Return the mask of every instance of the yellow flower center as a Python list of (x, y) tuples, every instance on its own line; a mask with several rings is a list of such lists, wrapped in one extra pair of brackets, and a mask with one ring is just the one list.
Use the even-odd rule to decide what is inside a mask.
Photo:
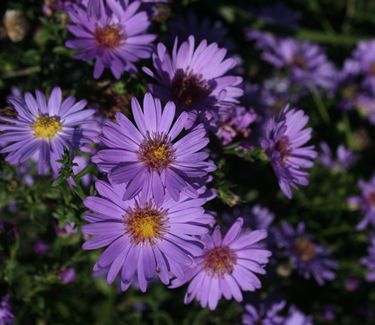
[(234, 266), (237, 260), (236, 254), (228, 247), (217, 247), (208, 251), (204, 257), (203, 268), (214, 274), (212, 275), (223, 276), (228, 273), (232, 273), (234, 269)]
[(97, 27), (94, 33), (94, 37), (96, 41), (100, 46), (104, 48), (111, 49), (118, 47), (120, 44), (122, 37), (120, 28), (116, 26), (106, 26), (102, 28)]
[(134, 209), (129, 209), (125, 217), (125, 224), (127, 227), (127, 231), (133, 241), (137, 244), (147, 242), (153, 244), (156, 239), (161, 238), (163, 234), (166, 230), (166, 221), (167, 223), (166, 213), (158, 210), (150, 206), (146, 206), (148, 207), (142, 208), (138, 207)]
[(31, 126), (34, 132), (34, 135), (39, 138), (46, 139), (51, 139), (62, 129), (62, 125), (61, 124), (57, 119), (58, 118), (44, 115), (40, 115), (36, 120)]

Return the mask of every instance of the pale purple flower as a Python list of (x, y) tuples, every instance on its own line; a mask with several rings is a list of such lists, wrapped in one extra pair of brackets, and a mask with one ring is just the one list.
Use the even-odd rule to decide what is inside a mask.
[(360, 210), (364, 216), (360, 223), (357, 226), (357, 230), (364, 230), (368, 225), (375, 226), (375, 175), (367, 182), (361, 179), (358, 183), (358, 186), (362, 193), (358, 196), (353, 196), (348, 198), (348, 203), (352, 208)]
[(308, 185), (308, 173), (305, 169), (313, 167), (313, 162), (317, 155), (314, 146), (304, 146), (311, 138), (312, 128), (305, 128), (309, 118), (302, 110), (290, 109), (286, 106), (277, 117), (269, 119), (265, 126), (265, 133), (261, 141), (261, 145), (270, 160), (275, 173), (278, 179), (279, 185), (284, 194), (290, 199), (292, 196), (292, 188), (296, 189), (300, 186), (304, 186)]
[(308, 316), (294, 306), (291, 306), (289, 309), (288, 315), (283, 325), (313, 325), (313, 323), (312, 316)]
[(35, 98), (31, 93), (26, 93), (24, 98), (18, 97), (8, 97), (9, 103), (13, 106), (17, 113), (17, 117), (13, 118), (0, 116), (0, 120), (7, 124), (0, 124), (0, 131), (4, 131), (0, 136), (0, 146), (2, 149), (0, 153), (7, 154), (6, 161), (13, 165), (19, 165), (30, 159), (36, 161), (38, 165), (38, 174), (47, 174), (50, 166), (56, 175), (61, 164), (56, 162), (62, 158), (65, 150), (72, 151), (79, 148), (86, 143), (91, 143), (95, 141), (98, 134), (96, 127), (96, 123), (92, 117), (95, 112), (93, 109), (84, 109), (87, 101), (83, 100), (76, 102), (74, 97), (68, 97), (63, 101), (62, 96), (62, 92), (59, 87), (55, 87), (52, 91), (47, 103), (46, 98), (43, 93), (37, 90)]
[(331, 281), (335, 279), (335, 272), (338, 268), (338, 262), (331, 257), (331, 253), (323, 247), (313, 242), (312, 237), (305, 233), (305, 226), (303, 222), (300, 222), (295, 229), (286, 222), (283, 222), (279, 228), (274, 228), (273, 231), (274, 239), (277, 246), (282, 249), (284, 255), (290, 258), (295, 269), (306, 279), (314, 278), (319, 285), (323, 285), (327, 281)]
[(361, 264), (367, 267), (367, 273), (366, 277), (367, 281), (371, 282), (375, 282), (375, 236), (373, 236), (370, 240), (370, 244), (368, 248), (368, 256), (362, 258), (361, 260)]
[(160, 100), (147, 93), (144, 98), (142, 109), (137, 99), (133, 98), (131, 104), (135, 125), (121, 113), (116, 114), (116, 122), (106, 122), (103, 130), (102, 143), (104, 147), (92, 158), (101, 170), (107, 173), (110, 181), (114, 184), (124, 184), (124, 200), (133, 198), (140, 193), (144, 196), (151, 194), (157, 203), (161, 203), (167, 194), (177, 202), (181, 193), (193, 197), (198, 195), (197, 189), (206, 183), (208, 173), (214, 170), (215, 166), (211, 161), (207, 161), (209, 154), (203, 150), (209, 142), (206, 132), (202, 124), (198, 125), (192, 129), (184, 136), (177, 138), (183, 130), (187, 120), (187, 114), (182, 113), (174, 123), (175, 113), (175, 106), (172, 102), (168, 102), (163, 110), (161, 105)]
[(67, 284), (74, 281), (76, 278), (76, 273), (74, 268), (73, 267), (69, 267), (60, 272), (58, 276), (61, 281), (65, 284)]
[(189, 128), (193, 125), (198, 117), (203, 121), (208, 122), (218, 114), (219, 107), (231, 107), (235, 104), (239, 104), (238, 97), (242, 96), (243, 90), (238, 86), (243, 82), (241, 77), (226, 74), (238, 63), (234, 58), (226, 58), (227, 49), (219, 48), (216, 43), (208, 44), (205, 39), (196, 47), (196, 42), (194, 36), (189, 36), (188, 40), (178, 46), (178, 40), (176, 39), (173, 47), (172, 54), (168, 53), (167, 49), (163, 44), (159, 43), (157, 47), (157, 51), (153, 55), (153, 63), (156, 73), (147, 68), (143, 68), (146, 73), (157, 80), (159, 84), (150, 84), (149, 87), (152, 93), (157, 96), (166, 101), (170, 100), (174, 101), (179, 110), (189, 112)]
[(106, 273), (108, 283), (112, 283), (119, 275), (122, 291), (127, 290), (130, 285), (136, 283), (142, 292), (146, 292), (148, 283), (158, 277), (164, 284), (168, 284), (172, 276), (182, 277), (184, 269), (193, 265), (193, 256), (201, 255), (202, 247), (200, 242), (195, 236), (205, 235), (214, 222), (213, 216), (205, 212), (202, 205), (212, 198), (212, 192), (206, 192), (203, 187), (200, 191), (201, 196), (193, 199), (181, 194), (178, 202), (174, 201), (167, 195), (159, 205), (150, 197), (143, 197), (139, 196), (134, 199), (123, 201), (124, 187), (117, 185), (111, 185), (102, 181), (96, 181), (96, 188), (100, 196), (92, 196), (85, 199), (84, 205), (93, 212), (87, 212), (84, 218), (90, 223), (82, 227), (83, 234), (90, 236), (83, 245), (83, 248), (89, 250), (107, 247), (95, 265), (93, 271)]
[(318, 159), (320, 163), (326, 167), (336, 171), (345, 171), (349, 170), (358, 159), (358, 155), (354, 154), (350, 149), (348, 149), (343, 145), (338, 145), (336, 152), (336, 157), (334, 157), (330, 148), (326, 142), (322, 142), (320, 145), (321, 152)]
[(238, 302), (242, 301), (242, 291), (254, 291), (261, 287), (261, 282), (255, 274), (265, 274), (264, 266), (268, 263), (268, 259), (271, 255), (271, 252), (260, 247), (259, 242), (267, 237), (267, 232), (263, 230), (250, 231), (241, 233), (243, 223), (243, 219), (239, 218), (228, 231), (223, 239), (219, 225), (215, 228), (212, 235), (207, 234), (201, 238), (205, 245), (203, 253), (195, 256), (195, 265), (186, 271), (183, 277), (177, 277), (172, 283), (172, 287), (178, 287), (190, 281), (184, 301), (189, 304), (195, 298), (203, 308), (208, 306), (212, 311), (216, 308), (221, 296), (228, 300), (233, 298)]
[[(99, 78), (102, 74), (105, 68), (110, 68), (114, 76), (119, 79), (124, 71), (133, 72), (137, 71), (135, 63), (141, 59), (145, 59), (151, 57), (152, 47), (152, 43), (156, 36), (146, 33), (150, 23), (149, 19), (146, 13), (138, 10), (142, 2), (134, 1), (128, 5), (123, 1), (108, 0), (105, 7), (101, 9), (96, 7), (91, 10), (85, 6), (77, 6), (67, 11), (73, 23), (68, 26), (69, 31), (75, 36), (66, 42), (66, 46), (77, 51), (74, 57), (86, 61), (95, 60), (94, 75), (95, 79)], [(96, 9), (100, 9), (100, 14), (98, 18)]]
[(266, 302), (262, 302), (256, 306), (251, 304), (245, 304), (245, 312), (242, 318), (242, 325), (259, 325), (257, 324), (265, 325), (285, 325), (285, 317), (280, 314), (286, 305), (286, 301), (281, 301), (272, 303)]
[(0, 325), (9, 325), (14, 324), (15, 320), (14, 314), (13, 314), (11, 306), (9, 302), (9, 296), (7, 295), (1, 299), (0, 306)]
[(61, 227), (59, 225), (55, 224), (54, 227), (55, 230), (57, 235), (60, 237), (64, 237), (77, 233), (77, 228), (74, 222), (70, 222)]
[(279, 70), (285, 70), (293, 84), (303, 88), (307, 88), (316, 87), (331, 90), (335, 88), (337, 80), (337, 72), (335, 66), (328, 60), (323, 48), (316, 44), (306, 41), (301, 41), (291, 38), (285, 38), (277, 37), (272, 34), (251, 30), (247, 32), (248, 39), (255, 40), (257, 48), (261, 50), (261, 55), (262, 59), (272, 65)]
[(221, 141), (223, 145), (227, 145), (233, 142), (234, 138), (241, 134), (244, 139), (248, 137), (250, 133), (250, 125), (256, 121), (257, 115), (254, 110), (246, 108), (242, 106), (235, 106), (228, 109), (221, 110), (219, 114), (219, 119), (215, 124), (216, 135)]

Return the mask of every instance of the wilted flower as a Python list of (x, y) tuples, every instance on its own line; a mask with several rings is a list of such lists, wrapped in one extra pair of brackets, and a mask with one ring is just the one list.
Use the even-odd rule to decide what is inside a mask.
[(85, 6), (80, 5), (68, 10), (68, 13), (73, 23), (67, 27), (74, 37), (66, 42), (67, 47), (77, 50), (75, 57), (84, 61), (95, 60), (94, 74), (94, 78), (99, 78), (102, 74), (105, 68), (110, 68), (114, 76), (119, 79), (124, 71), (133, 72), (138, 71), (134, 62), (150, 57), (152, 49), (152, 43), (156, 36), (146, 33), (150, 23), (146, 12), (138, 12), (141, 2), (135, 1), (128, 5), (123, 2), (114, 1), (110, 1), (105, 8), (101, 8), (99, 18), (96, 13)]
[(373, 236), (370, 240), (370, 244), (368, 248), (368, 256), (365, 257), (361, 259), (361, 264), (367, 267), (367, 275), (366, 277), (367, 281), (371, 282), (375, 282), (375, 236)]
[(6, 35), (12, 42), (19, 42), (23, 40), (26, 36), (29, 30), (29, 24), (23, 12), (18, 10), (7, 10), (4, 15), (3, 19), (3, 23)]
[(214, 218), (205, 212), (202, 205), (211, 198), (211, 193), (201, 189), (201, 197), (192, 199), (182, 194), (178, 202), (174, 201), (167, 194), (160, 204), (156, 203), (151, 197), (139, 196), (130, 200), (123, 200), (124, 188), (118, 185), (111, 185), (102, 181), (97, 181), (96, 188), (100, 196), (92, 196), (85, 199), (84, 205), (92, 211), (86, 214), (85, 218), (90, 224), (84, 225), (82, 230), (85, 235), (90, 235), (89, 239), (83, 244), (83, 248), (89, 250), (107, 247), (95, 265), (94, 272), (106, 271), (108, 283), (112, 283), (119, 274), (121, 279), (121, 288), (124, 292), (133, 283), (137, 283), (142, 292), (146, 292), (148, 282), (158, 277), (164, 284), (168, 284), (172, 276), (182, 277), (184, 268), (193, 265), (193, 256), (200, 255), (202, 250), (200, 241), (194, 237), (208, 233), (208, 227), (214, 223)]
[(4, 132), (0, 137), (0, 147), (2, 147), (1, 153), (7, 154), (6, 161), (13, 165), (18, 165), (30, 159), (37, 161), (39, 174), (47, 174), (50, 166), (54, 173), (58, 175), (58, 170), (61, 164), (57, 161), (61, 159), (65, 150), (72, 150), (77, 149), (86, 143), (90, 143), (95, 141), (98, 134), (96, 127), (96, 122), (91, 118), (95, 112), (93, 109), (84, 109), (86, 105), (85, 99), (75, 103), (75, 98), (70, 96), (63, 101), (61, 89), (55, 86), (47, 102), (45, 97), (40, 91), (36, 90), (36, 98), (30, 93), (26, 93), (24, 98), (16, 97), (9, 97), (8, 100), (17, 112), (17, 117), (11, 118), (0, 115), (0, 120), (8, 123), (0, 125), (0, 131)]
[(124, 200), (133, 198), (140, 193), (144, 196), (150, 193), (158, 204), (162, 202), (166, 193), (177, 202), (181, 193), (192, 197), (197, 196), (197, 189), (205, 184), (208, 173), (214, 169), (214, 164), (207, 160), (209, 153), (203, 150), (209, 142), (206, 132), (202, 125), (198, 125), (193, 129), (189, 130), (188, 134), (176, 140), (186, 124), (187, 115), (183, 112), (173, 124), (175, 116), (175, 106), (172, 102), (168, 102), (163, 110), (159, 99), (153, 97), (148, 93), (144, 96), (143, 110), (136, 98), (132, 98), (132, 110), (135, 121), (135, 125), (121, 113), (116, 114), (116, 123), (107, 121), (103, 129), (102, 143), (104, 147), (93, 157), (93, 161), (97, 164), (102, 171), (107, 172), (110, 180), (113, 184), (125, 184)]
[(245, 313), (242, 317), (242, 324), (247, 325), (256, 325), (260, 324), (265, 325), (285, 325), (285, 317), (279, 314), (284, 308), (287, 302), (283, 301), (278, 302), (272, 302), (274, 303), (265, 302), (261, 303), (257, 306), (249, 304), (245, 304)]
[(286, 222), (283, 222), (280, 228), (273, 229), (274, 239), (278, 247), (283, 249), (283, 253), (290, 258), (293, 265), (302, 276), (307, 279), (313, 277), (319, 285), (323, 285), (325, 281), (330, 281), (335, 279), (335, 271), (338, 267), (338, 262), (331, 258), (330, 252), (321, 246), (314, 243), (309, 235), (305, 234), (305, 226), (303, 222), (300, 222), (295, 229)]
[(151, 92), (166, 101), (171, 100), (175, 102), (179, 110), (189, 112), (189, 122), (188, 127), (192, 126), (198, 117), (204, 121), (208, 122), (217, 115), (220, 107), (231, 107), (235, 104), (238, 104), (238, 98), (243, 94), (243, 90), (239, 86), (242, 82), (243, 78), (226, 74), (236, 65), (237, 61), (232, 58), (224, 59), (228, 50), (219, 48), (216, 43), (207, 44), (206, 40), (201, 41), (197, 48), (195, 46), (195, 38), (191, 36), (179, 46), (176, 38), (171, 55), (167, 52), (167, 48), (163, 44), (159, 43), (157, 47), (157, 51), (153, 56), (153, 63), (157, 73), (153, 73), (149, 68), (144, 68), (145, 72), (158, 81), (158, 85), (152, 84), (149, 85)]
[(304, 128), (308, 122), (308, 116), (301, 110), (289, 109), (287, 105), (280, 113), (278, 117), (269, 119), (265, 126), (265, 134), (261, 141), (261, 145), (271, 162), (275, 173), (278, 178), (279, 185), (284, 194), (290, 199), (292, 196), (292, 188), (296, 189), (300, 186), (304, 186), (308, 185), (308, 174), (304, 169), (313, 167), (313, 162), (317, 155), (313, 146), (304, 146), (311, 138), (312, 128)]
[(375, 175), (367, 182), (360, 180), (358, 186), (362, 193), (358, 196), (353, 196), (348, 199), (348, 203), (352, 208), (359, 209), (362, 213), (364, 217), (361, 222), (357, 226), (357, 230), (363, 230), (369, 225), (375, 226)]
[(233, 298), (238, 302), (242, 301), (242, 295), (241, 291), (254, 291), (260, 288), (261, 284), (255, 273), (261, 274), (265, 274), (264, 267), (268, 262), (271, 252), (259, 247), (259, 242), (268, 236), (266, 230), (258, 230), (241, 233), (243, 223), (243, 219), (239, 218), (228, 231), (223, 239), (219, 225), (215, 228), (212, 235), (207, 234), (201, 238), (205, 245), (203, 253), (195, 256), (195, 265), (191, 265), (191, 268), (186, 271), (183, 277), (178, 277), (172, 283), (172, 287), (178, 287), (190, 281), (185, 298), (185, 303), (189, 303), (195, 298), (203, 308), (208, 306), (212, 311), (216, 308), (218, 303), (222, 296), (228, 300)]

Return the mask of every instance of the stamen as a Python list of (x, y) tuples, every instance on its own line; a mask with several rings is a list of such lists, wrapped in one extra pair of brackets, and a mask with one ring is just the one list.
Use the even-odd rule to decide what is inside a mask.
[(56, 117), (52, 116), (42, 115), (40, 115), (36, 120), (31, 126), (31, 127), (34, 131), (34, 135), (39, 138), (47, 139), (51, 139), (62, 129), (62, 125), (61, 124)]
[(276, 142), (275, 148), (280, 154), (282, 160), (284, 160), (288, 158), (291, 152), (291, 148), (289, 142), (289, 140), (287, 136), (282, 136), (277, 143)]
[(306, 69), (306, 62), (304, 58), (300, 55), (299, 54), (295, 54), (292, 59), (290, 64), (301, 69), (302, 70)]
[(109, 49), (117, 48), (120, 44), (122, 39), (124, 38), (121, 32), (121, 31), (120, 27), (109, 25), (101, 28), (97, 27), (94, 33), (94, 37), (96, 41), (100, 46), (104, 48)]
[(308, 262), (312, 260), (316, 257), (317, 253), (316, 251), (316, 247), (311, 241), (306, 238), (301, 238), (295, 239), (294, 246), (301, 260), (305, 262)]
[(223, 277), (226, 274), (232, 273), (234, 269), (234, 265), (236, 264), (237, 258), (236, 254), (228, 247), (217, 247), (208, 251), (204, 257), (203, 268), (210, 272), (214, 275)]

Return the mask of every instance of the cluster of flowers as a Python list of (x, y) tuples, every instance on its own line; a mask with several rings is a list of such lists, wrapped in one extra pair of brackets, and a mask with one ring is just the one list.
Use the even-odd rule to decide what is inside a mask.
[[(248, 37), (261, 52), (261, 58), (276, 69), (276, 77), (265, 81), (262, 88), (246, 83), (237, 75), (241, 69), (241, 59), (235, 55), (228, 55), (235, 47), (226, 37), (222, 26), (203, 21), (201, 27), (195, 16), (189, 13), (183, 25), (190, 25), (191, 36), (176, 22), (171, 23), (180, 38), (153, 46), (156, 35), (148, 33), (154, 3), (162, 1), (98, 0), (56, 1), (58, 8), (64, 10), (70, 18), (68, 29), (71, 35), (65, 46), (74, 50), (76, 59), (94, 62), (93, 77), (98, 80), (108, 68), (117, 80), (125, 73), (141, 73), (136, 65), (140, 60), (151, 58), (153, 67), (143, 67), (143, 72), (153, 79), (141, 104), (134, 96), (131, 101), (132, 119), (118, 112), (114, 121), (102, 117), (100, 111), (86, 107), (88, 102), (70, 96), (64, 99), (61, 88), (54, 87), (47, 99), (40, 90), (23, 95), (16, 93), (9, 97), (9, 102), (15, 112), (14, 116), (0, 116), (0, 151), (20, 174), (30, 161), (37, 163), (38, 174), (58, 177), (64, 152), (86, 152), (102, 174), (95, 184), (97, 194), (86, 198), (84, 204), (87, 209), (84, 218), (88, 223), (82, 228), (86, 241), (82, 248), (89, 250), (106, 248), (94, 266), (94, 273), (106, 276), (108, 283), (117, 282), (124, 292), (132, 285), (145, 292), (150, 282), (158, 279), (172, 289), (189, 283), (185, 299), (186, 304), (195, 299), (203, 306), (214, 310), (221, 298), (243, 301), (242, 292), (258, 290), (261, 286), (258, 274), (263, 274), (272, 252), (289, 257), (292, 265), (305, 279), (313, 278), (320, 285), (334, 279), (338, 264), (327, 249), (314, 242), (313, 237), (306, 233), (303, 221), (294, 227), (285, 222), (279, 227), (271, 226), (275, 216), (265, 208), (256, 205), (250, 210), (235, 211), (222, 219), (231, 226), (224, 236), (216, 222), (214, 213), (205, 210), (204, 205), (215, 197), (216, 192), (208, 187), (216, 167), (208, 150), (209, 132), (214, 133), (224, 146), (233, 142), (239, 134), (248, 135), (250, 125), (258, 121), (262, 126), (261, 136), (254, 138), (272, 165), (281, 190), (287, 198), (292, 198), (294, 189), (308, 185), (308, 172), (318, 155), (314, 147), (306, 145), (312, 137), (312, 129), (307, 126), (309, 118), (301, 109), (289, 108), (288, 101), (294, 102), (306, 92), (316, 93), (323, 90), (331, 96), (343, 93), (341, 106), (346, 110), (356, 107), (366, 111), (371, 121), (375, 121), (371, 114), (375, 107), (375, 59), (374, 42), (362, 42), (339, 74), (319, 45), (252, 30), (247, 32)], [(261, 322), (272, 324), (311, 324), (310, 318), (291, 306), (284, 318), (286, 301), (265, 301), (257, 306), (247, 304), (243, 324), (255, 324)], [(360, 181), (362, 196), (350, 198), (350, 205), (362, 208), (365, 217), (357, 229), (375, 225), (375, 177), (368, 183)], [(342, 145), (337, 148), (337, 160), (326, 143), (322, 143), (319, 161), (331, 169), (348, 170), (358, 158)], [(368, 280), (375, 280), (375, 238), (367, 256), (362, 262), (370, 269)], [(74, 172), (78, 173), (89, 161), (78, 155), (73, 158), (78, 165)], [(274, 24), (272, 11), (265, 9), (257, 15)], [(61, 276), (63, 282), (74, 277), (74, 270), (68, 268)], [(269, 108), (280, 104), (283, 108), (274, 116)], [(251, 109), (252, 105), (266, 109), (259, 116)], [(4, 298), (4, 310), (9, 309), (7, 298)], [(361, 89), (353, 88), (359, 81)]]

